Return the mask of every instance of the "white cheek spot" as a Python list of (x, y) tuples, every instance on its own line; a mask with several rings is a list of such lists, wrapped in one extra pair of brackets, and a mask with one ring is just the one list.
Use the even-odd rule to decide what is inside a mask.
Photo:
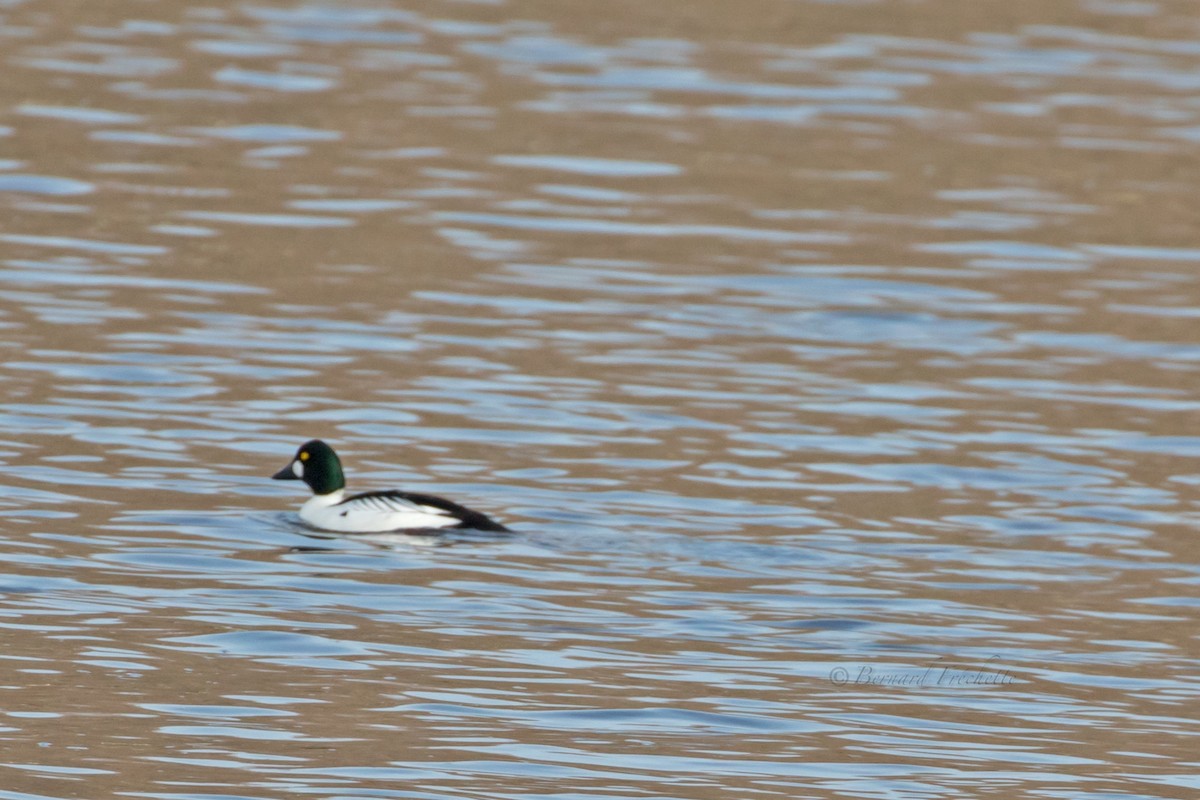
[(296, 477), (302, 479), (304, 476), (304, 470), (303, 463), (298, 459), (293, 461), (292, 466), (292, 470)]

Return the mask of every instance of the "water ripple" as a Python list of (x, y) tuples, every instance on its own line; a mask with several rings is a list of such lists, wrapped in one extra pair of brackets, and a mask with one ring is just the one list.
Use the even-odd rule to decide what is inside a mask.
[[(498, 2), (412, 6), (131, 4), (127, 0), (62, 15), (32, 3), (0, 3), (3, 208), (0, 597), (4, 798), (141, 795), (175, 799), (277, 795), (547, 798), (836, 797), (939, 798), (963, 795), (1173, 798), (1192, 788), (1194, 679), (1196, 486), (1197, 253), (1188, 147), (1197, 137), (1195, 20), (1182, 5), (1092, 0), (1048, 9), (1035, 5), (788, 3), (741, 14), (629, 4), (617, 14)], [(516, 533), (340, 535), (312, 530), (297, 515), (307, 487), (268, 479), (310, 437), (339, 447), (350, 489), (398, 488), (441, 495), (498, 516)]]

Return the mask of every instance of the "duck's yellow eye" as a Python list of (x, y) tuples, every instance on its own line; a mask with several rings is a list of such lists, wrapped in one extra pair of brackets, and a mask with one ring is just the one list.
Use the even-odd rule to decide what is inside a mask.
[(304, 451), (299, 454), (300, 461), (307, 461), (311, 455), (307, 451)]

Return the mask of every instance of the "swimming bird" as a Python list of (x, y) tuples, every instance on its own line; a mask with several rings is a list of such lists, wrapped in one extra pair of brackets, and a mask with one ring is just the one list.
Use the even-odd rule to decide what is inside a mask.
[(312, 490), (315, 495), (303, 504), (299, 512), (300, 518), (314, 527), (329, 531), (348, 533), (365, 533), (399, 531), (428, 532), (446, 529), (467, 529), (492, 532), (508, 532), (507, 528), (483, 514), (436, 496), (391, 490), (367, 492), (346, 496), (344, 474), (340, 460), (333, 448), (321, 440), (311, 440), (301, 446), (289, 464), (272, 477), (277, 480), (303, 480)]

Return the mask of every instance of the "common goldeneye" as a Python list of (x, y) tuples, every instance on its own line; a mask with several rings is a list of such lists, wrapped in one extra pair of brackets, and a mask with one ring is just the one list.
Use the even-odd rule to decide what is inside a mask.
[(312, 489), (314, 496), (304, 503), (299, 512), (300, 518), (314, 527), (330, 531), (348, 533), (366, 533), (404, 530), (423, 531), (454, 528), (493, 532), (508, 532), (507, 528), (482, 514), (436, 496), (398, 491), (375, 491), (346, 496), (344, 476), (340, 460), (332, 448), (321, 440), (311, 440), (300, 447), (292, 461), (272, 478), (278, 480), (302, 480)]

